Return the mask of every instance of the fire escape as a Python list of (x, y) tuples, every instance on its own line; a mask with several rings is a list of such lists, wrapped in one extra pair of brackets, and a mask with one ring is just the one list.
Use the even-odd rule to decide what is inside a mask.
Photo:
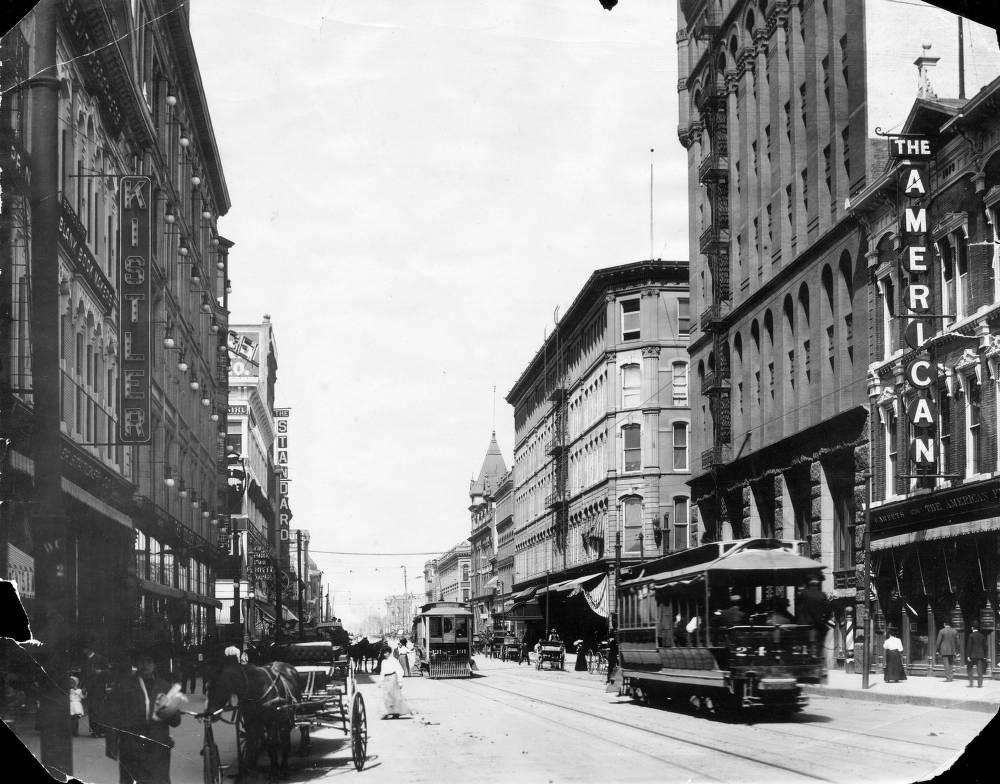
[(546, 507), (552, 510), (554, 516), (556, 549), (565, 552), (568, 532), (568, 469), (566, 388), (563, 380), (557, 377), (549, 398), (552, 404), (551, 414), (552, 434), (546, 445), (546, 454), (552, 457), (552, 482), (551, 489), (546, 499)]
[(711, 446), (702, 452), (702, 468), (708, 470), (731, 460), (730, 374), (726, 320), (730, 310), (731, 298), (729, 252), (730, 243), (727, 96), (725, 84), (720, 75), (701, 93), (698, 107), (707, 135), (709, 149), (699, 165), (699, 180), (706, 188), (711, 216), (710, 223), (700, 232), (699, 249), (706, 257), (711, 279), (711, 301), (700, 315), (699, 325), (702, 332), (711, 337), (712, 347), (701, 393), (708, 396), (713, 426)]

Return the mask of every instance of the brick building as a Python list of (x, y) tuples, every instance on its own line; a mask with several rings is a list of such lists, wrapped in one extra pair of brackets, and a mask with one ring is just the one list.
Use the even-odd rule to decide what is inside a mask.
[(868, 366), (871, 359), (867, 228), (852, 208), (854, 198), (884, 173), (885, 140), (873, 138), (874, 125), (896, 129), (904, 120), (914, 93), (886, 87), (912, 83), (913, 71), (902, 72), (894, 59), (875, 55), (886, 44), (879, 31), (911, 23), (916, 12), (927, 29), (954, 31), (954, 17), (935, 9), (914, 9), (877, 0), (759, 2), (752, 0), (680, 0), (678, 23), (680, 141), (688, 151), (689, 223), (693, 307), (699, 317), (689, 345), (697, 402), (692, 408), (693, 441), (700, 455), (690, 485), (706, 540), (766, 535), (802, 541), (804, 552), (830, 567), (825, 590), (835, 596), (836, 628), (827, 643), (828, 665), (851, 658), (854, 603), (868, 454)]
[(687, 262), (654, 260), (595, 270), (506, 397), (515, 410), (515, 449), (513, 471), (514, 596), (511, 617), (545, 617), (568, 639), (606, 635), (613, 610), (616, 549), (620, 544), (622, 563), (630, 564), (696, 543), (697, 533), (690, 524), (687, 481), (690, 475), (687, 340), (689, 327)]
[[(879, 654), (887, 623), (899, 627), (909, 671), (915, 675), (942, 672), (933, 654), (936, 632), (947, 618), (962, 634), (978, 623), (990, 641), (990, 666), (996, 676), (998, 583), (1000, 576), (1000, 470), (997, 433), (1000, 362), (1000, 143), (1000, 77), (968, 100), (938, 98), (924, 77), (920, 94), (900, 132), (928, 140), (934, 155), (920, 166), (926, 177), (926, 224), (919, 234), (903, 234), (904, 184), (912, 162), (899, 158), (888, 163), (883, 174), (852, 199), (852, 209), (867, 229), (870, 319), (868, 386), (872, 440), (871, 563), (878, 600), (874, 604), (874, 651)], [(920, 434), (909, 413), (918, 391), (907, 378), (906, 367), (923, 353), (931, 364), (928, 394), (937, 422), (929, 432), (935, 461), (924, 469), (913, 460), (912, 443)], [(904, 315), (910, 312), (907, 286), (919, 283), (902, 262), (908, 246), (927, 247), (929, 311), (944, 317), (927, 318), (923, 343), (908, 339)]]
[(214, 626), (214, 570), (223, 554), (218, 546), (218, 523), (225, 511), (226, 484), (220, 427), (224, 427), (227, 387), (225, 344), (228, 313), (228, 241), (218, 235), (216, 220), (231, 206), (188, 24), (188, 7), (170, 2), (100, 3), (44, 0), (2, 39), (3, 209), (0, 248), (0, 352), (0, 427), (10, 442), (2, 469), (2, 553), (7, 573), (15, 572), (31, 605), (35, 578), (46, 581), (44, 605), (29, 607), (38, 637), (57, 650), (59, 637), (75, 630), (108, 653), (142, 646), (165, 656), (187, 636), (199, 642)]

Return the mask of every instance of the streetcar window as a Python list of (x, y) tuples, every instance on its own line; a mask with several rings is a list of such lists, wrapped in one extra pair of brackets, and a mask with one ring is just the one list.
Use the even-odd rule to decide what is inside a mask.
[(468, 639), (468, 619), (464, 617), (455, 618), (456, 638), (460, 640)]
[(442, 634), (441, 623), (441, 617), (431, 617), (429, 620), (429, 638), (441, 638)]

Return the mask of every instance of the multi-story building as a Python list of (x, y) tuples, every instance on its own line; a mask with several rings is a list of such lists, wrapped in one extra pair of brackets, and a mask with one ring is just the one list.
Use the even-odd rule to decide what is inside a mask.
[(471, 548), (468, 540), (464, 540), (437, 558), (436, 575), (438, 595), (434, 600), (469, 603), (471, 598)]
[(495, 492), (493, 514), (496, 533), (496, 547), (494, 573), (497, 579), (496, 592), (490, 609), (494, 628), (504, 625), (506, 612), (512, 609), (513, 604), (509, 599), (513, 592), (515, 551), (514, 543), (513, 492), (513, 472), (508, 470), (500, 479)]
[(273, 604), (274, 570), (271, 550), (276, 519), (276, 505), (273, 498), (273, 449), (276, 438), (273, 411), (278, 360), (274, 329), (267, 315), (258, 324), (230, 324), (226, 346), (230, 359), (226, 451), (230, 474), (229, 514), (227, 528), (231, 558), (217, 576), (216, 595), (221, 602), (218, 623), (229, 628), (219, 630), (232, 639), (257, 640), (272, 636), (276, 611)]
[(473, 616), (473, 633), (482, 633), (484, 629), (492, 627), (491, 610), (498, 584), (497, 564), (496, 495), (507, 471), (494, 431), (478, 476), (470, 484), (469, 494), (470, 498), (471, 534), (469, 538), (471, 558), (471, 597)]
[[(990, 668), (997, 678), (997, 596), (1000, 543), (1000, 467), (997, 432), (1000, 370), (1000, 156), (1000, 77), (968, 100), (938, 98), (924, 77), (920, 94), (900, 132), (929, 143), (929, 158), (919, 161), (900, 155), (891, 157), (883, 173), (852, 199), (852, 210), (867, 229), (869, 282), (867, 305), (870, 312), (868, 387), (871, 433), (871, 558), (878, 600), (874, 603), (873, 648), (879, 654), (886, 624), (897, 625), (911, 674), (941, 673), (933, 642), (945, 619), (962, 633), (978, 624), (989, 638)], [(907, 226), (907, 213), (918, 218), (923, 208), (925, 218)], [(926, 263), (909, 261), (915, 247)], [(915, 408), (921, 399), (929, 403), (925, 415)], [(923, 324), (922, 335), (910, 330), (918, 320)], [(919, 182), (910, 199), (904, 188)], [(911, 297), (926, 294), (926, 306)], [(925, 361), (923, 374), (911, 375)], [(920, 312), (936, 314), (920, 321)]]
[(397, 594), (385, 598), (387, 617), (387, 622), (390, 630), (408, 637), (412, 632), (415, 602), (417, 597), (411, 593)]
[(227, 399), (226, 355), (229, 242), (218, 235), (216, 220), (231, 206), (189, 28), (187, 7), (157, 0), (113, 4), (44, 0), (1, 40), (3, 194), (0, 251), (0, 352), (0, 427), (10, 442), (3, 465), (1, 558), (19, 575), (36, 634), (53, 651), (74, 631), (107, 653), (141, 647), (165, 654), (186, 638), (199, 642), (215, 623), (214, 570), (220, 558), (217, 521), (224, 512), (226, 487), (221, 435)]
[(689, 516), (690, 439), (687, 342), (690, 329), (687, 262), (652, 260), (595, 270), (506, 397), (515, 410), (515, 448), (513, 469), (514, 587), (512, 618), (520, 617), (518, 605), (537, 597), (538, 605), (524, 605), (529, 617), (542, 615), (568, 639), (605, 635), (613, 612), (616, 550), (625, 565), (689, 546), (698, 540)]
[(854, 602), (866, 471), (869, 465), (868, 368), (872, 357), (868, 287), (872, 236), (853, 208), (853, 200), (883, 174), (886, 141), (873, 137), (875, 128), (900, 128), (914, 94), (898, 86), (912, 83), (912, 72), (900, 73), (898, 59), (880, 56), (885, 31), (915, 25), (949, 42), (957, 38), (954, 17), (944, 11), (877, 0), (759, 2), (755, 0), (680, 0), (678, 23), (680, 140), (688, 152), (689, 234), (694, 312), (700, 314), (689, 347), (697, 397), (692, 412), (695, 459), (691, 490), (705, 539), (773, 536), (802, 541), (805, 553), (824, 562), (833, 574), (825, 589), (835, 596), (837, 629), (827, 647), (829, 664), (850, 658)]

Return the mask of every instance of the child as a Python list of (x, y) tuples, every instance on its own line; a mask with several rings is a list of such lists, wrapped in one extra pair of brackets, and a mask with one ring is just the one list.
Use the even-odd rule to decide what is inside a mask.
[(70, 681), (69, 696), (69, 703), (72, 726), (72, 734), (74, 737), (78, 736), (79, 721), (84, 714), (82, 702), (83, 698), (83, 691), (79, 686), (79, 679), (75, 676), (71, 676), (69, 680)]

